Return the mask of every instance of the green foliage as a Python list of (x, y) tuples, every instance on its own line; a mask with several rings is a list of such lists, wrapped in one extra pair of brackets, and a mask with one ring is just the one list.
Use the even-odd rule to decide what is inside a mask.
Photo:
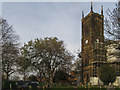
[(18, 74), (22, 74), (24, 76), (23, 78), (25, 81), (28, 75), (30, 70), (31, 62), (30, 63), (29, 59), (25, 58), (27, 57), (22, 55), (26, 54), (24, 51), (24, 54), (19, 56), (19, 59), (18, 64), (19, 68), (16, 70), (20, 73)]
[(81, 69), (81, 59), (79, 58), (77, 58), (74, 63), (74, 71), (78, 72), (79, 73)]
[(67, 81), (68, 74), (62, 70), (58, 70), (58, 72), (57, 70), (53, 79), (54, 82), (63, 82)]
[(34, 72), (35, 70), (36, 72), (40, 78), (40, 80), (45, 79), (47, 83), (51, 83), (52, 85), (54, 74), (55, 76), (56, 71), (60, 69), (60, 70), (69, 71), (71, 68), (71, 63), (73, 62), (71, 62), (73, 58), (73, 55), (66, 50), (64, 42), (62, 40), (58, 40), (57, 37), (51, 37), (49, 38), (47, 37), (43, 39), (40, 38), (39, 40), (38, 38), (33, 41), (30, 41), (21, 48), (21, 54), (20, 54), (22, 58), (20, 61), (24, 60), (22, 61), (25, 63), (21, 64), (20, 63), (20, 68), (22, 65), (22, 68), (21, 69), (25, 67), (27, 69), (22, 69), (25, 70), (30, 69), (31, 66)]
[(100, 75), (99, 76), (101, 81), (106, 85), (108, 85), (111, 81), (111, 83), (115, 82), (116, 78), (117, 75), (116, 70), (114, 66), (111, 66), (107, 64), (103, 65), (102, 65), (100, 69)]
[(22, 74), (24, 76), (23, 79), (26, 80), (27, 78), (27, 77), (32, 70), (31, 61), (31, 57), (33, 57), (32, 53), (33, 55), (32, 51), (33, 47), (32, 49), (32, 40), (27, 43), (29, 44), (24, 44), (24, 46), (20, 48), (20, 53), (18, 63), (18, 67), (20, 67), (16, 70), (20, 73), (18, 74)]

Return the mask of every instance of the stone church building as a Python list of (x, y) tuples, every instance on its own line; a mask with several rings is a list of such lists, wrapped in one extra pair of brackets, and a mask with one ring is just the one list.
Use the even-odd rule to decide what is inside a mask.
[(82, 12), (82, 21), (81, 19), (82, 25), (82, 36), (81, 43), (82, 49), (81, 53), (82, 59), (82, 64), (81, 62), (82, 66), (81, 68), (82, 76), (82, 83), (86, 84), (85, 85), (89, 82), (94, 85), (98, 85), (100, 82), (98, 76), (99, 78), (99, 69), (102, 64), (106, 64), (107, 62), (107, 58), (106, 53), (107, 55), (107, 49), (106, 51), (104, 40), (105, 42), (104, 37), (104, 19), (103, 10), (103, 6), (101, 6), (101, 14), (97, 13), (96, 14), (93, 10), (92, 1), (91, 3), (91, 9), (90, 13), (86, 16), (84, 18), (84, 12)]

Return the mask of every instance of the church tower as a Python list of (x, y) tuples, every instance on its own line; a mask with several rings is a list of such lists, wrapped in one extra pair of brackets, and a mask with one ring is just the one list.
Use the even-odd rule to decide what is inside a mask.
[(91, 9), (90, 13), (86, 16), (84, 18), (84, 13), (82, 10), (82, 21), (81, 19), (82, 23), (82, 41), (81, 39), (82, 45), (81, 44), (82, 48), (82, 78), (85, 85), (86, 83), (90, 81), (90, 77), (98, 77), (98, 70), (103, 63), (106, 62), (106, 51), (104, 47), (104, 21), (103, 10), (103, 6), (101, 6), (101, 14), (100, 14), (93, 12), (93, 8), (92, 3), (91, 1)]

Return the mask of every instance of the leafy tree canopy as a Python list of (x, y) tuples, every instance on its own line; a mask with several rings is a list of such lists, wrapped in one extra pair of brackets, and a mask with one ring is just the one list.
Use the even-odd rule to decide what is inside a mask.
[(108, 85), (111, 81), (111, 83), (115, 82), (117, 74), (116, 71), (115, 67), (108, 64), (104, 64), (106, 65), (102, 65), (100, 69), (100, 75), (99, 76), (101, 81), (106, 85)]

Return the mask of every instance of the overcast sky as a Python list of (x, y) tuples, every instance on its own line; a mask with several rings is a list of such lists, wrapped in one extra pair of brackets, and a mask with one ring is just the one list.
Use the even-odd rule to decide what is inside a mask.
[[(69, 51), (74, 52), (74, 51), (76, 52), (79, 48), (81, 51), (81, 18), (82, 10), (84, 11), (85, 17), (90, 11), (90, 7), (91, 3), (89, 2), (3, 2), (2, 5), (2, 17), (6, 19), (10, 25), (13, 25), (13, 27), (16, 32), (20, 37), (21, 38), (20, 41), (22, 46), (25, 41), (25, 43), (32, 39), (38, 38), (51, 37), (58, 37), (59, 40), (63, 40), (67, 46), (66, 47)], [(106, 11), (109, 7), (111, 10), (115, 7), (115, 3), (113, 2), (93, 2), (93, 8), (94, 12), (100, 13), (101, 11), (101, 5), (103, 5), (104, 9), (104, 15), (106, 18)]]

